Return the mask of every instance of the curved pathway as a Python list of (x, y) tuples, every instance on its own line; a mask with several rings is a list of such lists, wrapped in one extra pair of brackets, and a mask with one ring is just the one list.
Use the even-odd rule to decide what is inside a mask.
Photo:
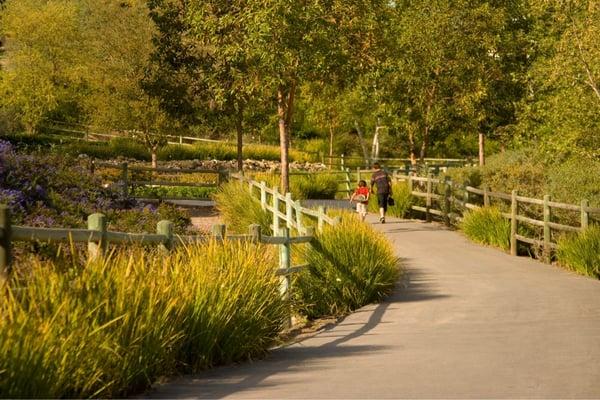
[(390, 239), (407, 272), (392, 297), (382, 304), (368, 306), (347, 317), (340, 323), (300, 343), (273, 351), (265, 360), (211, 370), (195, 377), (184, 377), (159, 387), (148, 395), (158, 398), (600, 398), (600, 282), (525, 258), (512, 257), (498, 250), (476, 246), (457, 233), (435, 224), (390, 219), (386, 225), (376, 224), (373, 215), (369, 221)]

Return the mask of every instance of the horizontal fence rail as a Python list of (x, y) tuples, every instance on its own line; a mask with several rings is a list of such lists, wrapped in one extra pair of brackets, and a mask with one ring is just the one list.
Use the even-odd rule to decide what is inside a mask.
[[(119, 170), (120, 172), (118, 184), (120, 187), (124, 198), (133, 197), (131, 194), (137, 187), (178, 187), (201, 188), (217, 188), (229, 179), (229, 171), (224, 169), (215, 170), (213, 169), (202, 169), (166, 168), (162, 167), (156, 168), (137, 166), (131, 166), (127, 163), (114, 164), (112, 163), (92, 161), (90, 164), (90, 170), (93, 174), (97, 168), (105, 168)], [(201, 174), (214, 175), (214, 179), (209, 179), (209, 182), (190, 182), (159, 180), (133, 180), (133, 174), (137, 172), (162, 173), (177, 175), (184, 174)], [(170, 196), (154, 197), (149, 198), (158, 198), (161, 200), (199, 200), (200, 198)], [(148, 196), (143, 196), (140, 198), (148, 198)]]
[[(444, 180), (431, 176), (423, 177), (393, 173), (393, 180), (397, 182), (406, 182), (412, 196), (425, 200), (425, 206), (412, 205), (410, 209), (425, 213), (425, 220), (430, 221), (433, 216), (438, 216), (448, 224), (461, 220), (463, 212), (459, 209), (468, 210), (474, 210), (490, 205), (493, 200), (503, 202), (508, 209), (510, 205), (510, 212), (501, 212), (501, 215), (511, 223), (510, 238), (510, 251), (511, 255), (517, 255), (518, 242), (524, 242), (541, 248), (543, 252), (543, 257), (546, 261), (550, 261), (551, 251), (557, 248), (557, 244), (553, 239), (552, 231), (565, 232), (580, 232), (588, 227), (591, 214), (600, 215), (600, 207), (590, 207), (588, 200), (582, 200), (579, 205), (570, 204), (551, 201), (551, 197), (547, 195), (542, 199), (532, 198), (519, 195), (516, 190), (510, 194), (491, 191), (488, 187), (480, 188), (458, 185), (449, 180)], [(579, 213), (577, 226), (569, 225), (552, 221), (556, 209)], [(539, 238), (527, 237), (518, 233), (520, 223), (539, 228), (543, 231)], [(536, 207), (542, 210), (538, 213), (541, 219), (535, 218), (531, 215), (520, 214), (523, 206)], [(462, 192), (462, 196), (456, 195)]]

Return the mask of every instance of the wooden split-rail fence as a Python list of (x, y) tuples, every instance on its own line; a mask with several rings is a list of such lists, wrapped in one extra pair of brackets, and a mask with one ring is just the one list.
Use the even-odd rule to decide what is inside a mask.
[[(551, 196), (547, 195), (542, 199), (531, 198), (519, 195), (515, 189), (511, 194), (491, 191), (488, 187), (480, 188), (457, 185), (448, 179), (440, 179), (432, 176), (422, 177), (393, 173), (393, 180), (397, 182), (406, 182), (412, 196), (423, 199), (425, 205), (411, 205), (412, 210), (424, 213), (426, 221), (431, 221), (435, 215), (448, 224), (462, 220), (463, 210), (472, 210), (489, 206), (494, 202), (511, 212), (501, 212), (502, 216), (510, 221), (510, 254), (517, 256), (518, 242), (527, 243), (541, 249), (544, 260), (549, 261), (551, 253), (557, 246), (553, 232), (580, 232), (587, 228), (593, 215), (600, 215), (600, 208), (590, 206), (588, 200), (583, 200), (577, 205), (552, 201)], [(576, 217), (568, 220), (577, 220), (577, 225), (571, 225), (552, 221), (557, 209), (577, 213)], [(529, 237), (519, 234), (519, 224), (524, 224), (542, 229), (543, 234), (538, 237)], [(532, 206), (541, 207), (540, 219), (533, 217), (536, 213), (523, 214), (524, 206)]]
[[(92, 161), (90, 164), (90, 170), (93, 174), (97, 168), (102, 168), (115, 169), (120, 171), (118, 183), (124, 198), (136, 197), (132, 195), (136, 187), (153, 186), (177, 187), (217, 188), (229, 179), (229, 171), (225, 169), (216, 170), (208, 169), (161, 168), (161, 167), (156, 168), (136, 166), (130, 166), (126, 162), (118, 164)], [(182, 175), (201, 174), (205, 174), (214, 177), (207, 179), (207, 182), (188, 182), (165, 180), (135, 180), (135, 173), (152, 173), (159, 174), (161, 173)], [(163, 197), (143, 196), (143, 198), (155, 198), (161, 200), (203, 200), (197, 197), (167, 196)]]
[[(12, 266), (12, 244), (16, 241), (54, 243), (87, 243), (88, 257), (95, 258), (106, 253), (110, 244), (123, 244), (154, 245), (167, 252), (178, 246), (198, 244), (213, 239), (221, 242), (228, 241), (242, 241), (279, 246), (279, 266), (275, 272), (281, 278), (281, 292), (284, 297), (289, 298), (291, 285), (290, 275), (299, 271), (308, 265), (291, 265), (293, 244), (309, 243), (315, 239), (315, 225), (305, 224), (307, 218), (314, 218), (317, 230), (322, 231), (325, 225), (335, 225), (340, 222), (340, 217), (330, 217), (322, 206), (315, 210), (302, 207), (300, 203), (292, 199), (291, 194), (281, 195), (276, 188), (269, 189), (264, 182), (257, 182), (241, 176), (236, 177), (249, 185), (250, 191), (255, 194), (258, 187), (262, 207), (273, 214), (272, 236), (264, 235), (259, 225), (250, 225), (248, 235), (227, 235), (225, 225), (214, 225), (211, 231), (212, 235), (177, 235), (173, 233), (173, 223), (167, 220), (159, 221), (155, 233), (134, 233), (108, 231), (106, 217), (99, 213), (89, 215), (87, 222), (87, 229), (63, 228), (43, 228), (12, 225), (9, 207), (0, 204), (0, 278), (7, 278), (10, 274)], [(292, 231), (298, 234), (292, 237)], [(270, 195), (270, 202), (266, 202)]]

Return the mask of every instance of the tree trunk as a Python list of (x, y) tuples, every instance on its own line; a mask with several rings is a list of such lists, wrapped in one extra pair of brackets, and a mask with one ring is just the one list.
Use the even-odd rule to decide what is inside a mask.
[(421, 146), (420, 153), (420, 161), (424, 163), (424, 158), (425, 158), (429, 143), (429, 126), (427, 125), (424, 130), (423, 139)]
[(243, 106), (239, 105), (237, 110), (236, 121), (237, 143), (237, 167), (239, 173), (243, 172)]
[(278, 115), (279, 119), (278, 124), (279, 127), (281, 162), (280, 188), (283, 194), (289, 192), (289, 159), (288, 155), (289, 151), (289, 133), (287, 121), (288, 122), (290, 101), (289, 101), (292, 97), (291, 90), (287, 95), (283, 86), (279, 86), (278, 90), (277, 103)]
[(408, 134), (409, 142), (409, 151), (410, 161), (412, 166), (415, 166), (417, 162), (416, 160), (415, 145), (415, 141), (414, 132), (412, 128), (409, 128)]
[(152, 146), (151, 151), (151, 158), (152, 168), (157, 168), (157, 154), (158, 146)]
[(484, 134), (480, 132), (479, 135), (479, 165), (484, 167), (485, 163), (485, 138)]
[(365, 142), (363, 133), (357, 121), (355, 119), (354, 123), (356, 128), (364, 158), (366, 168), (370, 168), (370, 160), (368, 154), (367, 147)]
[(333, 143), (334, 135), (333, 126), (330, 125), (329, 134), (329, 170), (333, 169), (332, 168), (333, 160)]

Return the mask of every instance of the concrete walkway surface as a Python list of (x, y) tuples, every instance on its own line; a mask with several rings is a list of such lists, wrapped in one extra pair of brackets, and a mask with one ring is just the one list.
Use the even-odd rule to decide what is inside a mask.
[(335, 326), (299, 343), (273, 351), (265, 360), (214, 369), (196, 376), (182, 377), (159, 387), (147, 396), (155, 398), (433, 398), (600, 398), (600, 282), (525, 258), (512, 257), (498, 250), (472, 244), (464, 237), (437, 224), (391, 219), (383, 226), (371, 215), (368, 222), (389, 238), (407, 273), (387, 302), (362, 308)]

